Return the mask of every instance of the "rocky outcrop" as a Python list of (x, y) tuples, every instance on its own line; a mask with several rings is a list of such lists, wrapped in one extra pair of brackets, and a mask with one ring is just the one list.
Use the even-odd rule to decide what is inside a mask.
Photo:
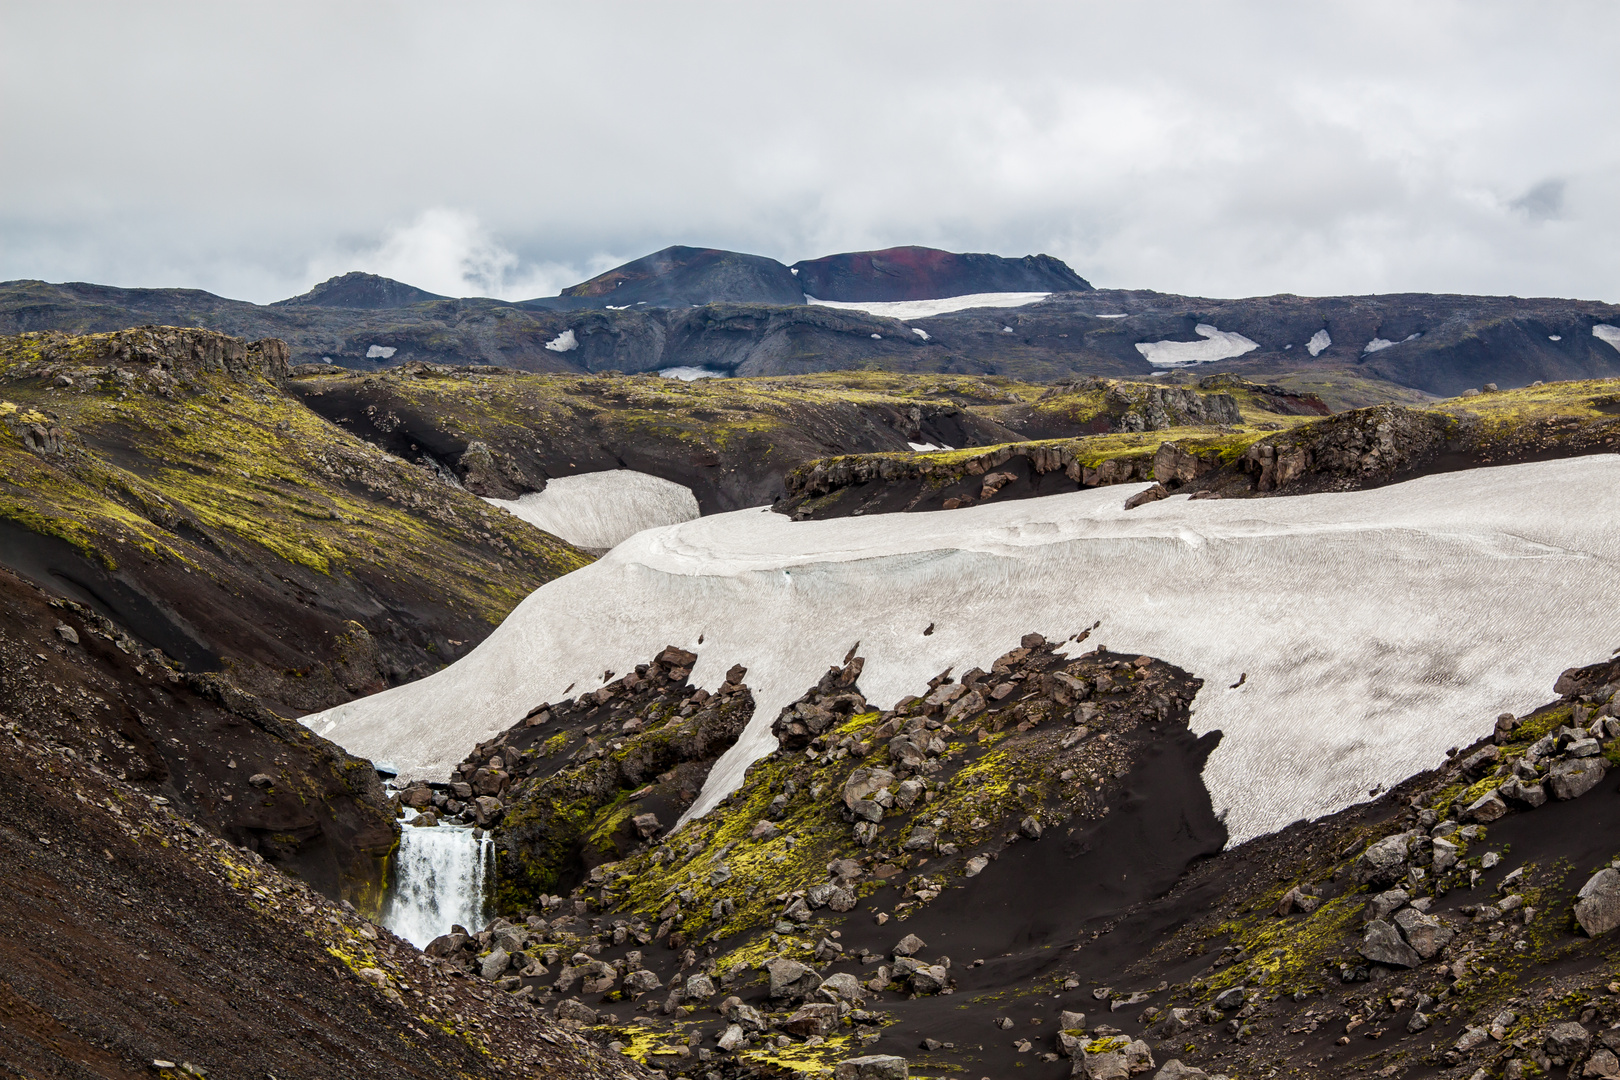
[(803, 304), (804, 296), (800, 283), (787, 267), (773, 259), (722, 250), (672, 246), (605, 272), (585, 282), (565, 288), (558, 299), (595, 301), (620, 307), (641, 304), (657, 307), (701, 305), (720, 302), (751, 304)]
[(753, 714), (752, 695), (742, 683), (746, 670), (737, 665), (714, 694), (688, 683), (695, 655), (671, 645), (647, 664), (597, 690), (563, 702), (539, 704), (522, 723), (479, 747), (459, 766), (449, 785), (429, 790), (429, 801), (453, 816), (495, 828), (502, 892), (501, 906), (513, 911), (540, 895), (568, 892), (598, 867), (654, 842), (699, 792), (713, 762), (734, 743)]

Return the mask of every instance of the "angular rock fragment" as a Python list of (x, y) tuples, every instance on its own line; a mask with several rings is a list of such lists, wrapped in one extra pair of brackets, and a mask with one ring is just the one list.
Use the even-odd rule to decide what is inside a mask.
[(1585, 794), (1602, 781), (1607, 773), (1603, 758), (1589, 757), (1556, 762), (1548, 771), (1545, 782), (1547, 788), (1555, 799), (1570, 800)]
[(1396, 967), (1409, 968), (1418, 966), (1421, 962), (1419, 954), (1403, 940), (1395, 926), (1382, 920), (1372, 920), (1365, 928), (1364, 939), (1359, 951), (1368, 960)]

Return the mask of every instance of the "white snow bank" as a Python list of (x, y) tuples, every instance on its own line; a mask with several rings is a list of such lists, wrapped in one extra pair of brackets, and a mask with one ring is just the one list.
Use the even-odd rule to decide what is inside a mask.
[(574, 545), (591, 549), (609, 549), (642, 530), (681, 523), (699, 517), (699, 505), (690, 488), (647, 474), (630, 470), (613, 470), (552, 479), (542, 492), (527, 494), (515, 500), (488, 499), (484, 500)]
[(1107, 314), (1099, 314), (1094, 317), (1104, 319), (1120, 319), (1129, 317), (1129, 313), (1111, 313)]
[(1548, 340), (1553, 342), (1557, 342), (1562, 340), (1561, 335), (1554, 334), (1548, 336)]
[(876, 705), (888, 706), (946, 667), (985, 666), (1032, 629), (1059, 641), (1101, 619), (1087, 644), (1166, 658), (1207, 680), (1195, 703), (1193, 730), (1225, 732), (1205, 777), (1236, 841), (1345, 806), (1443, 759), (1444, 750), (1490, 732), (1496, 715), (1542, 703), (1562, 669), (1607, 658), (1620, 633), (1620, 456), (1606, 455), (1444, 474), (1368, 491), (1253, 500), (1163, 500), (1126, 513), (1121, 505), (1141, 484), (954, 510), (797, 523), (763, 510), (738, 511), (638, 534), (592, 565), (549, 583), (529, 596), (472, 654), (429, 678), (308, 717), (303, 722), (354, 752), (397, 762), (405, 776), (442, 777), (475, 743), (503, 730), (541, 702), (596, 689), (605, 669), (623, 673), (671, 643), (698, 652), (693, 680), (715, 690), (731, 663), (745, 663), (758, 708), (751, 728), (717, 768), (695, 809), (705, 813), (772, 744), (768, 726), (858, 640), (867, 664), (860, 685)]
[(1421, 337), (1421, 333), (1413, 333), (1408, 335), (1399, 342), (1393, 341), (1379, 337), (1375, 337), (1367, 342), (1363, 350), (1363, 354), (1369, 354), (1384, 350), (1395, 345), (1416, 340)]
[(1324, 328), (1315, 332), (1307, 344), (1307, 350), (1311, 356), (1315, 357), (1332, 345), (1332, 338)]
[(918, 328), (911, 328), (913, 333), (919, 337), (925, 342), (930, 340), (930, 335), (925, 330)]
[(928, 443), (908, 442), (908, 446), (914, 451), (922, 452), (927, 451), (949, 451), (954, 449), (953, 447)]
[(579, 344), (574, 330), (570, 328), (565, 330), (555, 338), (545, 343), (544, 348), (548, 350), (561, 353), (571, 351), (577, 348)]
[(728, 376), (728, 372), (695, 366), (677, 366), (659, 370), (658, 375), (664, 378), (675, 379), (683, 381), (692, 381), (708, 378), (724, 378)]
[(1596, 324), (1592, 330), (1592, 335), (1620, 350), (1620, 328), (1607, 324)]
[(806, 303), (840, 309), (861, 311), (871, 314), (904, 320), (924, 318), (951, 312), (977, 308), (1009, 308), (1027, 305), (1046, 298), (1050, 293), (1045, 292), (972, 294), (940, 299), (888, 302), (842, 302), (826, 301), (807, 296)]
[(1238, 333), (1222, 331), (1210, 324), (1197, 324), (1194, 329), (1205, 340), (1190, 342), (1167, 340), (1139, 343), (1134, 347), (1155, 367), (1179, 367), (1211, 362), (1237, 357), (1258, 348), (1259, 344)]
[(373, 344), (368, 349), (365, 355), (367, 359), (387, 359), (392, 357), (397, 351), (396, 347)]

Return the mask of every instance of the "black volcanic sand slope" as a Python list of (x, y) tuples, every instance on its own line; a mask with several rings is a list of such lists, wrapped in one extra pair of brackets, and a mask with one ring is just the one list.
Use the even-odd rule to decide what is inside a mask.
[[(1115, 433), (1060, 440), (1030, 440), (998, 447), (922, 453), (846, 455), (805, 463), (784, 478), (788, 496), (773, 508), (803, 520), (887, 512), (947, 510), (994, 500), (1005, 501), (1127, 483), (1156, 482), (1127, 506), (1176, 494), (1228, 498), (1369, 488), (1449, 471), (1620, 451), (1620, 399), (1613, 380), (1542, 384), (1518, 390), (1471, 395), (1419, 409), (1385, 405), (1318, 418), (1319, 398), (1286, 398), (1228, 375), (1201, 379), (1203, 387), (1231, 386), (1237, 395), (1194, 396), (1175, 386), (1148, 388), (1150, 414), (1156, 401), (1170, 408), (1165, 419), (1145, 434), (1119, 433), (1120, 421), (1112, 420)], [(1277, 422), (1257, 421), (1254, 406), (1289, 413)], [(1132, 384), (1111, 384), (1105, 396), (1129, 396)], [(1237, 399), (1247, 398), (1241, 418)]]
[[(1605, 869), (1620, 851), (1620, 790), (1609, 770), (1620, 760), (1620, 661), (1564, 673), (1555, 700), (1523, 717), (1498, 717), (1492, 735), (1369, 803), (1222, 851), (1224, 834), (1198, 776), (1219, 734), (1199, 739), (1186, 730), (1186, 707), (1199, 682), (1159, 661), (1095, 652), (1068, 661), (1033, 634), (1017, 650), (879, 714), (865, 706), (856, 651), (774, 723), (782, 748), (752, 767), (743, 786), (711, 814), (669, 835), (651, 827), (616, 860), (598, 864), (573, 895), (505, 896), (508, 915), (477, 935), (449, 934), (428, 949), (675, 1075), (767, 1076), (775, 1068), (815, 1071), (860, 1054), (907, 1059), (915, 1071), (1044, 1077), (1152, 1072), (1174, 1060), (1212, 1075), (1451, 1076), (1611, 1075), (1620, 1047), (1620, 871)], [(601, 807), (590, 821), (611, 822), (616, 808)]]
[(249, 343), (204, 331), (152, 328), (81, 338), (41, 334), (0, 340), (0, 563), (94, 610), (191, 671), (221, 670), (272, 708), (289, 713), (313, 711), (435, 670), (476, 644), (532, 589), (589, 561), (589, 556), (483, 503), (432, 468), (394, 458), (323, 420), (285, 392), (285, 350), (279, 341)]
[[(324, 840), (299, 853), (259, 849), (307, 872), (348, 843), (352, 852), (365, 830), (391, 840), (390, 823), (363, 792), (377, 783), (369, 768), (307, 732), (283, 732), (202, 696), (192, 683), (171, 681), (151, 660), (140, 664), (69, 613), (81, 641), (68, 644), (55, 627), (59, 615), (31, 587), (0, 573), (0, 788), (0, 1069), (5, 1076), (83, 1078), (193, 1077), (378, 1078), (542, 1077), (598, 1080), (645, 1075), (639, 1067), (535, 1016), (532, 1010), (434, 960), (216, 834), (250, 842), (264, 830), (300, 832), (302, 818), (320, 818)], [(245, 775), (258, 768), (273, 776), (270, 786), (258, 788)]]
[(45, 330), (100, 332), (153, 323), (198, 326), (249, 338), (272, 336), (288, 341), (293, 363), (330, 363), (368, 371), (418, 361), (456, 365), (495, 364), (535, 372), (647, 371), (698, 365), (736, 375), (787, 375), (852, 369), (1002, 375), (1041, 381), (1077, 375), (1147, 378), (1155, 373), (1138, 344), (1205, 341), (1199, 326), (1242, 335), (1256, 347), (1238, 356), (1199, 367), (1321, 393), (1336, 409), (1400, 399), (1404, 388), (1448, 396), (1492, 383), (1504, 386), (1620, 375), (1620, 351), (1592, 333), (1595, 327), (1620, 325), (1620, 306), (1589, 301), (1419, 294), (1319, 298), (1288, 296), (1216, 299), (1130, 290), (1090, 290), (1061, 263), (903, 249), (923, 253), (894, 276), (854, 265), (884, 252), (815, 259), (829, 274), (849, 263), (850, 288), (940, 296), (948, 279), (976, 292), (992, 281), (1058, 291), (1042, 302), (1014, 308), (976, 309), (905, 320), (800, 303), (799, 279), (778, 263), (740, 254), (688, 248), (654, 255), (575, 288), (608, 289), (604, 294), (509, 303), (486, 299), (430, 299), (409, 286), (363, 275), (345, 275), (280, 305), (259, 306), (191, 290), (126, 290), (84, 283), (0, 282), (0, 333)]
[(1060, 260), (1043, 254), (1014, 259), (988, 254), (962, 254), (916, 246), (834, 255), (797, 263), (791, 268), (804, 292), (821, 300), (858, 302), (922, 300), (984, 293), (1089, 291), (1093, 287)]
[(179, 812), (236, 845), (256, 852), (328, 895), (374, 913), (380, 905), (386, 859), (397, 842), (393, 814), (372, 767), (295, 724), (282, 720), (216, 674), (183, 674), (170, 668), (160, 652), (141, 648), (127, 633), (89, 608), (40, 589), (0, 569), (0, 711), (71, 749), (71, 759), (88, 763), (147, 796), (164, 798)]

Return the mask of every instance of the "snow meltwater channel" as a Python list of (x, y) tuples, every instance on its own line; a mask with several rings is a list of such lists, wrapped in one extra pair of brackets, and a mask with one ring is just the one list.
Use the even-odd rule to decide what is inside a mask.
[(484, 499), (490, 504), (506, 510), (533, 525), (581, 548), (604, 551), (645, 529), (686, 522), (699, 517), (699, 504), (690, 488), (645, 473), (622, 469), (549, 479), (544, 490), (512, 500)]
[(1442, 759), (1445, 749), (1486, 734), (1501, 711), (1521, 712), (1547, 699), (1561, 669), (1606, 659), (1620, 637), (1620, 456), (1607, 455), (1438, 475), (1367, 491), (1246, 500), (1171, 498), (1125, 512), (1122, 503), (1144, 485), (1126, 485), (948, 511), (800, 522), (756, 508), (639, 533), (600, 560), (537, 589), (474, 652), (427, 679), (304, 718), (304, 722), (354, 753), (396, 761), (406, 774), (440, 778), (476, 743), (513, 724), (538, 703), (597, 688), (606, 669), (622, 674), (671, 643), (698, 653), (693, 680), (713, 690), (733, 663), (746, 664), (758, 711), (742, 739), (718, 764), (693, 812), (706, 812), (773, 743), (773, 719), (858, 641), (866, 662), (860, 685), (874, 705), (885, 708), (945, 668), (985, 667), (1031, 630), (1058, 642), (1101, 621), (1084, 646), (1162, 657), (1206, 680), (1194, 704), (1193, 729), (1225, 733), (1204, 774), (1234, 842), (1343, 807)]

